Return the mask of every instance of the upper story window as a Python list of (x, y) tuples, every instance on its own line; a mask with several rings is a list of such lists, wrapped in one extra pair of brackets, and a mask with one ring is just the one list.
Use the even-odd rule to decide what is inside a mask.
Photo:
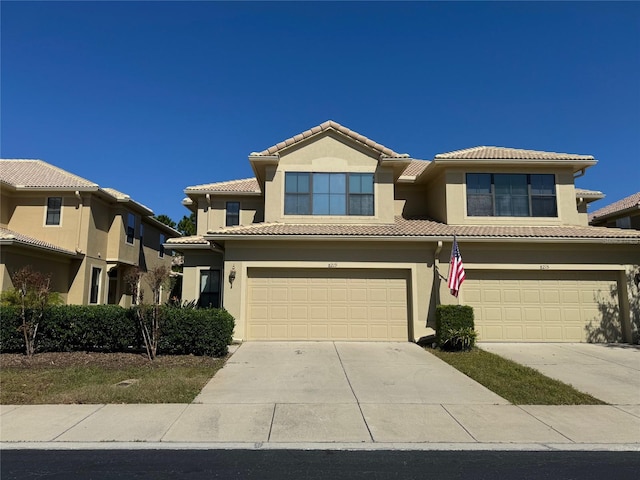
[(126, 242), (130, 244), (134, 244), (135, 231), (136, 221), (136, 217), (133, 213), (128, 213), (127, 223), (126, 236)]
[(631, 227), (631, 218), (632, 217), (629, 216), (625, 217), (619, 218), (615, 220), (615, 225), (617, 228), (630, 229)]
[(240, 224), (240, 202), (226, 202), (226, 226), (235, 226)]
[(372, 216), (374, 212), (374, 175), (370, 173), (313, 173), (285, 172), (285, 200), (284, 213), (288, 215), (351, 215)]
[(159, 256), (160, 258), (164, 257), (165, 251), (164, 244), (166, 241), (166, 235), (161, 233), (159, 239)]
[(557, 217), (557, 208), (555, 182), (555, 176), (551, 174), (500, 174), (468, 173), (466, 177), (467, 189), (467, 212), (469, 216)]
[(47, 207), (45, 225), (52, 225), (56, 226), (61, 224), (61, 215), (62, 197), (47, 197)]

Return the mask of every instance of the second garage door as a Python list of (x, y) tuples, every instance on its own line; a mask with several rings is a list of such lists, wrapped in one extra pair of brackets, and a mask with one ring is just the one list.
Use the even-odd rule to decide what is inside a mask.
[[(598, 340), (598, 336), (589, 338), (601, 330), (608, 330), (604, 324), (601, 311), (617, 312), (616, 283), (615, 272), (582, 272), (534, 271), (526, 272), (504, 271), (467, 271), (467, 278), (463, 284), (463, 302), (474, 307), (475, 323), (481, 341), (529, 341), (580, 342)], [(613, 324), (620, 321), (614, 318), (608, 318), (604, 321)], [(608, 338), (607, 341), (620, 341), (622, 338)], [(619, 330), (619, 324), (611, 330)]]
[(247, 335), (249, 340), (319, 340), (408, 341), (407, 288), (407, 271), (384, 269), (292, 269), (250, 268), (248, 272), (247, 313)]

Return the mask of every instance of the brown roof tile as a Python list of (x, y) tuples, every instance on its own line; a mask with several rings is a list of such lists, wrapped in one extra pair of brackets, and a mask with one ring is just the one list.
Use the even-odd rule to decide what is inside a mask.
[(580, 188), (575, 188), (576, 196), (579, 197), (586, 197), (600, 199), (605, 197), (605, 196), (602, 192), (593, 190), (589, 190)]
[(330, 120), (319, 125), (287, 139), (260, 152), (255, 152), (250, 155), (256, 156), (275, 155), (281, 150), (304, 140), (305, 139), (317, 134), (331, 129), (339, 132), (351, 138), (356, 141), (377, 151), (382, 155), (389, 157), (400, 157), (404, 158), (409, 156), (406, 154), (400, 154), (360, 134), (345, 127), (334, 121)]
[(394, 224), (301, 224), (259, 223), (246, 226), (229, 227), (207, 232), (211, 237), (220, 236), (324, 236), (364, 237), (439, 237), (456, 235), (462, 238), (516, 238), (573, 239), (622, 239), (640, 244), (640, 232), (620, 229), (610, 229), (599, 227), (557, 226), (457, 226), (448, 225), (426, 218), (407, 219), (397, 216)]
[(589, 216), (590, 220), (600, 217), (611, 215), (636, 207), (640, 207), (640, 192), (638, 192), (613, 203), (593, 212)]
[(40, 188), (98, 188), (97, 184), (40, 160), (20, 159), (0, 159), (0, 180), (15, 187)]
[(171, 238), (166, 241), (167, 244), (180, 245), (208, 245), (209, 243), (203, 236), (197, 235), (187, 236), (181, 237)]
[(185, 193), (194, 192), (218, 192), (222, 193), (226, 192), (241, 193), (260, 193), (260, 189), (257, 180), (254, 178), (249, 178), (245, 179), (235, 180), (191, 186), (190, 186), (185, 189)]
[(35, 247), (59, 253), (76, 256), (76, 252), (71, 251), (50, 243), (16, 232), (12, 230), (0, 227), (0, 243), (16, 243), (32, 247)]
[(554, 160), (594, 160), (594, 157), (590, 155), (582, 155), (540, 151), (490, 146), (480, 146), (471, 148), (444, 153), (435, 155), (435, 159), (509, 159)]
[(401, 176), (417, 176), (421, 174), (424, 170), (431, 162), (424, 160), (417, 160), (413, 159), (410, 164), (406, 167)]

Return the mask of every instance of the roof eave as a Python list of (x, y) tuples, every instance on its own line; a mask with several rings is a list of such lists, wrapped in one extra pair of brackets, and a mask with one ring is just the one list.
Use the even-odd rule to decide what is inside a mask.
[(5, 238), (0, 240), (0, 246), (4, 247), (13, 246), (35, 250), (45, 252), (48, 254), (55, 254), (71, 258), (72, 259), (76, 258), (79, 259), (84, 257), (84, 254), (77, 252), (73, 252), (61, 249), (53, 248), (42, 245), (37, 245), (22, 241), (18, 239), (12, 238)]
[(531, 166), (552, 167), (560, 166), (564, 167), (569, 166), (573, 166), (574, 173), (595, 165), (597, 164), (597, 160), (593, 159), (500, 159), (449, 159), (436, 157), (429, 166), (425, 167), (425, 173), (432, 164), (434, 168), (439, 167), (458, 166), (468, 166), (472, 167), (481, 166)]
[[(208, 234), (203, 236), (206, 240), (222, 242), (233, 240), (247, 241), (254, 240), (281, 241), (318, 241), (322, 240), (349, 241), (381, 241), (404, 242), (418, 242), (423, 241), (434, 242), (441, 241), (450, 243), (453, 239), (453, 235), (411, 235), (399, 236), (377, 235), (288, 235), (255, 234), (241, 235)], [(603, 243), (612, 244), (640, 244), (640, 238), (608, 237), (587, 238), (583, 237), (520, 237), (498, 236), (466, 236), (457, 234), (458, 239), (467, 242), (473, 243), (492, 242), (496, 241), (514, 243), (560, 243), (599, 244)]]

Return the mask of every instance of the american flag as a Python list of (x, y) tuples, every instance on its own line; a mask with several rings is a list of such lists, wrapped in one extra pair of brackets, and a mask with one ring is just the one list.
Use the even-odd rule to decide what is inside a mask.
[(454, 235), (454, 238), (451, 255), (449, 274), (448, 281), (448, 286), (452, 295), (458, 297), (461, 285), (465, 278), (465, 272), (457, 241)]

